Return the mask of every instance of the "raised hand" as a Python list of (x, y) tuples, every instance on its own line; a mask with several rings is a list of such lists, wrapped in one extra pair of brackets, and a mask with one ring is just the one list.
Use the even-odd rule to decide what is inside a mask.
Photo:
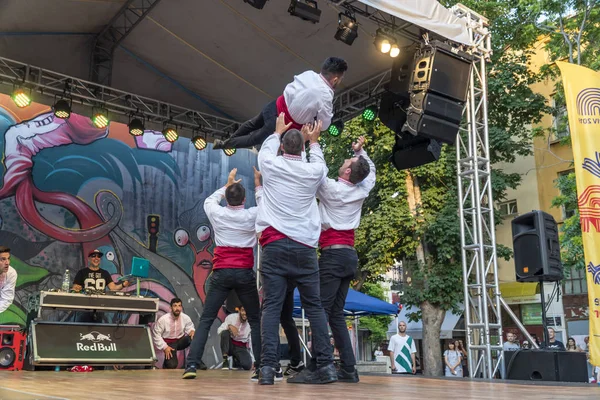
[(322, 127), (322, 121), (317, 121), (308, 132), (308, 138), (311, 144), (316, 143), (318, 143)]
[(255, 187), (260, 186), (261, 184), (261, 177), (262, 175), (260, 171), (256, 169), (257, 168), (253, 166), (254, 172), (254, 177)]
[(313, 127), (315, 125), (312, 123), (302, 125), (301, 132), (303, 136), (304, 142), (309, 141), (309, 133)]
[(360, 136), (357, 140), (357, 141), (352, 143), (352, 148), (354, 152), (359, 152), (362, 148), (366, 139), (365, 138), (364, 136)]
[(284, 133), (291, 127), (292, 123), (293, 122), (291, 122), (287, 124), (285, 122), (285, 115), (282, 111), (282, 113), (280, 113), (276, 121), (276, 125), (275, 132), (279, 134), (283, 134)]
[(235, 177), (236, 179), (237, 168), (233, 168), (229, 174), (228, 179), (226, 186), (227, 187), (233, 184), (242, 182), (241, 181), (241, 179), (236, 180)]

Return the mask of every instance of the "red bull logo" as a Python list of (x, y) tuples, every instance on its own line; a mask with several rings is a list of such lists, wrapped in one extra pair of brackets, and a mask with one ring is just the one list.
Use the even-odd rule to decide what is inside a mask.
[(77, 351), (112, 351), (116, 352), (117, 348), (116, 343), (111, 343), (107, 344), (101, 343), (105, 341), (112, 342), (112, 339), (110, 338), (110, 334), (103, 334), (97, 331), (93, 331), (85, 334), (80, 333), (80, 341), (89, 341), (93, 343), (90, 345), (86, 345), (80, 342), (76, 343)]

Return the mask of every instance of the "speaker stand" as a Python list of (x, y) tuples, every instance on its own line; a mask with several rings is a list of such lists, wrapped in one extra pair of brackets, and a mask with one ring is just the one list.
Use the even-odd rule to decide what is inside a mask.
[(544, 281), (540, 280), (539, 282), (540, 288), (540, 296), (542, 311), (543, 338), (543, 346), (546, 350), (548, 347), (548, 334), (546, 314), (546, 303), (544, 289)]

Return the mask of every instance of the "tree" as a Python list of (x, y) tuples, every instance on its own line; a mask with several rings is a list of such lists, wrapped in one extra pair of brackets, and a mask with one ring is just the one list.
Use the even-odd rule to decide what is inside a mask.
[[(462, 300), (462, 273), (457, 190), (455, 148), (444, 146), (439, 161), (406, 171), (396, 171), (389, 160), (396, 135), (378, 121), (368, 124), (356, 119), (348, 123), (340, 137), (322, 137), (326, 159), (332, 168), (331, 174), (336, 175), (333, 167), (341, 164), (343, 159), (349, 156), (350, 142), (367, 131), (368, 140), (365, 148), (377, 166), (377, 182), (369, 198), (364, 202), (362, 223), (356, 233), (356, 245), (360, 263), (360, 277), (355, 286), (360, 289), (366, 282), (376, 282), (393, 264), (395, 259), (403, 261), (411, 283), (406, 286), (403, 305), (420, 307), (420, 313), (414, 313), (411, 318), (423, 320), (425, 375), (442, 375), (440, 330), (446, 311), (455, 309)], [(530, 55), (526, 48), (537, 38), (531, 25), (522, 26), (523, 17), (531, 11), (524, 7), (515, 9), (510, 1), (466, 2), (471, 7), (490, 18), (494, 37), (494, 52), (489, 77), (489, 113), (491, 156), (493, 163), (514, 161), (516, 157), (531, 154), (531, 124), (539, 121), (548, 108), (543, 97), (532, 92), (529, 85), (541, 79), (526, 66)], [(507, 188), (516, 188), (521, 176), (496, 169), (493, 173), (493, 194), (495, 200), (503, 200)], [(510, 253), (507, 248), (498, 247), (499, 256), (508, 257)], [(512, 47), (513, 51), (505, 52), (506, 47)]]

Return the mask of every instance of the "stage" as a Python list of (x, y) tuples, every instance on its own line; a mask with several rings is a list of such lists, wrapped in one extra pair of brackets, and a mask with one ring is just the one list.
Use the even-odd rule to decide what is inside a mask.
[(181, 380), (182, 370), (125, 370), (121, 371), (95, 371), (91, 373), (6, 371), (0, 373), (0, 399), (22, 400), (45, 399), (104, 399), (113, 397), (141, 399), (257, 399), (266, 398), (289, 399), (347, 399), (396, 399), (400, 398), (415, 399), (516, 399), (520, 398), (535, 399), (599, 399), (600, 388), (595, 385), (578, 384), (570, 385), (552, 385), (475, 381), (477, 380), (429, 378), (406, 376), (377, 375), (361, 376), (360, 384), (298, 385), (288, 384), (284, 381), (271, 386), (260, 386), (249, 381), (249, 371), (200, 371), (196, 380)]

